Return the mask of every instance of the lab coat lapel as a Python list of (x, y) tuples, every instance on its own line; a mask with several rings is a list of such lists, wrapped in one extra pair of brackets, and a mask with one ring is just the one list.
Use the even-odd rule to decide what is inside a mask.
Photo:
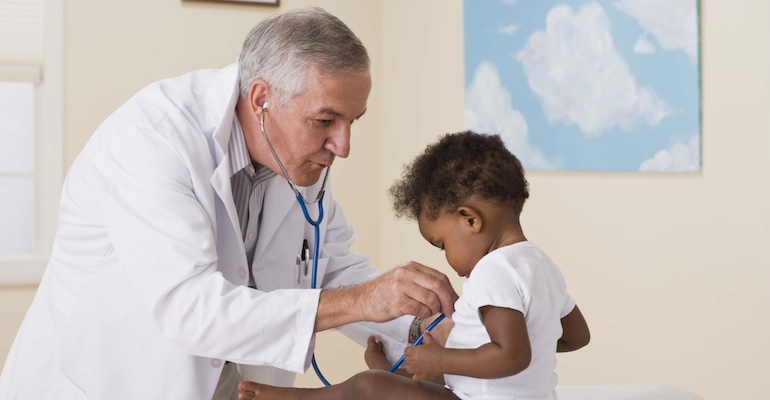
[[(232, 189), (230, 179), (233, 173), (230, 163), (229, 154), (229, 143), (232, 127), (235, 108), (239, 95), (238, 72), (237, 64), (233, 64), (222, 70), (215, 79), (209, 92), (215, 120), (219, 122), (212, 136), (215, 147), (214, 155), (216, 167), (209, 181), (224, 205), (232, 227), (236, 232), (240, 233), (240, 226), (236, 209), (232, 195)], [(220, 101), (225, 96), (229, 96), (228, 102)]]
[(229, 157), (226, 153), (222, 161), (216, 168), (210, 180), (212, 186), (224, 205), (227, 213), (228, 218), (233, 228), (236, 232), (240, 232), (240, 226), (237, 213), (232, 195), (232, 189), (230, 179), (232, 172), (229, 163)]

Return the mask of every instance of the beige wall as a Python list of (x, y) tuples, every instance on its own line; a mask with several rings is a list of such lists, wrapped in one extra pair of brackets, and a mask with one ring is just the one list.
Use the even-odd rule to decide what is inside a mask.
[[(702, 1), (703, 171), (696, 174), (530, 172), (531, 198), (523, 211), (525, 234), (548, 252), (562, 268), (572, 295), (576, 298), (592, 328), (593, 342), (582, 351), (558, 356), (561, 382), (577, 384), (670, 384), (683, 387), (710, 399), (766, 399), (770, 390), (770, 322), (770, 252), (770, 118), (770, 6), (766, 0)], [(381, 193), (397, 177), (403, 164), (441, 133), (463, 129), (462, 52), (462, 17), (460, 1), (401, 1), (383, 1), (383, 117), (383, 136)], [(404, 258), (415, 258), (450, 272), (440, 253), (422, 241), (413, 223), (394, 220), (385, 206), (381, 211), (381, 263), (388, 266)]]
[[(770, 6), (765, 0), (703, 1), (702, 6), (703, 136), (703, 172), (696, 174), (652, 174), (529, 172), (532, 195), (523, 215), (527, 236), (546, 250), (563, 268), (569, 287), (592, 327), (593, 341), (585, 350), (559, 356), (558, 372), (564, 384), (671, 384), (689, 389), (708, 399), (765, 399), (770, 388), (766, 375), (770, 370), (770, 254), (765, 249), (770, 241), (770, 86)], [(312, 2), (341, 17), (362, 39), (373, 59), (374, 87), (366, 117), (355, 127), (352, 156), (335, 164), (334, 190), (359, 235), (355, 249), (371, 256), (377, 265), (388, 267), (412, 258), (453, 274), (440, 254), (422, 241), (413, 222), (393, 220), (384, 191), (401, 173), (401, 166), (442, 133), (463, 129), (462, 5), (460, 0), (383, 1), (328, 0)], [(65, 6), (65, 166), (69, 167), (97, 124), (138, 89), (155, 80), (197, 68), (218, 67), (235, 60), (244, 35), (256, 21), (277, 10), (268, 7), (152, 0), (119, 1), (69, 0)], [(334, 332), (319, 337), (318, 361), (330, 380), (337, 383), (364, 367), (360, 350)], [(35, 288), (0, 288), (0, 360), (4, 358)], [(281, 11), (312, 3), (298, 0), (281, 0)], [(297, 381), (300, 386), (319, 386), (311, 372)], [(452, 276), (458, 290), (462, 281)]]

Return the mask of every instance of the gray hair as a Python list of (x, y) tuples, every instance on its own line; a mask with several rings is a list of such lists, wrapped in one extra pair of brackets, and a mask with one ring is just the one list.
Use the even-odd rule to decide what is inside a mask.
[(341, 20), (318, 7), (305, 7), (268, 17), (256, 25), (246, 37), (239, 59), (240, 93), (243, 98), (248, 98), (251, 83), (258, 78), (265, 80), (275, 92), (279, 105), (284, 104), (295, 96), (304, 92), (308, 67), (316, 67), (326, 74), (333, 75), (340, 73), (365, 73), (369, 71), (370, 62), (366, 49), (358, 38)]

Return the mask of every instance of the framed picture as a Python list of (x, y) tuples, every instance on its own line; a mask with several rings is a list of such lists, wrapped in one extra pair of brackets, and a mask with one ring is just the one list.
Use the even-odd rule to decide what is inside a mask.
[(258, 5), (279, 6), (279, 0), (183, 0), (186, 1), (192, 1), (209, 2), (232, 3), (257, 4)]
[(520, 158), (525, 169), (584, 171), (696, 172), (701, 170), (700, 56), (699, 45), (699, 0), (541, 0), (536, 2), (509, 0), (464, 0), (465, 46), (465, 118), (467, 127), (480, 132), (500, 134), (510, 150)]

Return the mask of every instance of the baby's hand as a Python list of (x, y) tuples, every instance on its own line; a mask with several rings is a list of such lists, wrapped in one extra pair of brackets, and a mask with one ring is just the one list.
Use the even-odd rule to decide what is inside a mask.
[(377, 342), (373, 335), (368, 338), (367, 347), (364, 354), (366, 364), (371, 369), (390, 370), (390, 365), (385, 356), (382, 342)]
[(422, 345), (408, 347), (405, 351), (406, 358), (404, 362), (407, 372), (411, 374), (414, 381), (421, 381), (433, 377), (442, 373), (440, 366), (440, 354), (444, 348), (433, 338), (429, 332), (425, 332)]

